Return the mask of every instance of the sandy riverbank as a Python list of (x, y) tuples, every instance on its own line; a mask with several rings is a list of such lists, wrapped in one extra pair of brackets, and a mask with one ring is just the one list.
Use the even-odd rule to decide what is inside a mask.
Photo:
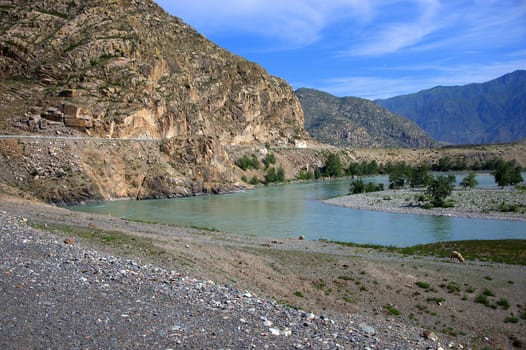
[[(323, 202), (328, 204), (363, 210), (382, 211), (408, 214), (427, 215), (450, 216), (470, 218), (481, 218), (526, 221), (526, 192), (510, 188), (459, 190), (454, 190), (450, 197), (456, 204), (451, 208), (436, 208), (426, 209), (420, 206), (421, 202), (417, 201), (416, 197), (423, 194), (423, 190), (390, 190), (351, 195), (330, 199)], [(518, 212), (502, 212), (499, 207), (503, 204), (518, 206)]]

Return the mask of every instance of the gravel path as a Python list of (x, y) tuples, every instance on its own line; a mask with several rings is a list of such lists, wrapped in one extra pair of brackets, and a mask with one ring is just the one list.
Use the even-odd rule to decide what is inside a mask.
[[(520, 191), (510, 187), (502, 189), (489, 189), (455, 190), (450, 197), (454, 202), (455, 206), (451, 208), (439, 208), (425, 209), (419, 206), (423, 203), (416, 201), (416, 197), (424, 193), (422, 190), (411, 190), (407, 189), (399, 190), (388, 190), (384, 191), (350, 195), (331, 199), (323, 201), (328, 204), (363, 210), (382, 211), (410, 214), (425, 215), (436, 215), (472, 218), (484, 218), (526, 221), (526, 193)], [(515, 205), (520, 207), (519, 212), (503, 212), (499, 210), (499, 206), (503, 203), (509, 205)]]

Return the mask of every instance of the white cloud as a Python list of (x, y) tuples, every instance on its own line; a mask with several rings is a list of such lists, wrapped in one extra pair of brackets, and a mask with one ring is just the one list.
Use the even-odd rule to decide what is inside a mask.
[[(519, 69), (526, 69), (526, 56), (521, 60), (495, 62), (488, 64), (464, 64), (456, 65), (432, 64), (408, 67), (396, 67), (392, 70), (398, 69), (403, 72), (400, 76), (393, 78), (379, 78), (375, 76), (359, 76), (335, 78), (326, 80), (319, 89), (338, 96), (353, 96), (371, 99), (380, 99), (413, 93), (438, 86), (457, 86), (472, 83), (482, 83)], [(415, 71), (420, 71), (425, 73), (415, 75)]]
[(174, 1), (166, 0), (156, 0), (157, 3), (174, 16), (180, 17), (203, 33), (240, 33), (260, 36), (287, 43), (294, 47), (306, 46), (319, 40), (322, 31), (327, 27), (343, 18), (351, 17), (359, 21), (367, 20), (375, 10), (368, 1), (356, 0), (335, 0), (331, 1), (319, 0), (229, 0), (220, 1), (212, 0), (191, 1), (187, 0)]
[[(358, 39), (358, 44), (342, 52), (342, 56), (374, 56), (392, 53), (419, 43), (428, 35), (438, 29), (436, 17), (441, 6), (439, 0), (421, 0), (405, 1), (401, 0), (386, 3), (389, 7), (378, 8), (377, 11), (389, 12), (394, 10), (398, 12), (392, 15), (394, 21), (390, 18), (384, 19), (382, 23), (372, 23), (378, 26), (377, 28), (371, 25), (362, 37)], [(417, 13), (413, 18), (400, 18), (396, 16), (410, 11), (411, 9)], [(381, 1), (378, 6), (382, 5)]]

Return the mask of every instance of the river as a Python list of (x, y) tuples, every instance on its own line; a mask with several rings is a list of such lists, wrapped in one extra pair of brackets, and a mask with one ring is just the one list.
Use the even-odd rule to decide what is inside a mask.
[[(339, 180), (310, 183), (301, 183), (262, 187), (250, 191), (221, 195), (208, 195), (188, 198), (136, 201), (132, 200), (110, 201), (98, 204), (69, 207), (74, 210), (108, 214), (127, 219), (221, 230), (221, 231), (276, 238), (293, 238), (302, 235), (311, 240), (324, 239), (347, 242), (391, 245), (400, 247), (432, 242), (471, 239), (493, 239), (516, 238), (526, 239), (526, 223), (517, 221), (412, 215), (358, 210), (327, 205), (320, 202), (322, 200), (348, 194), (350, 179)], [(495, 186), (492, 175), (477, 174), (480, 186), (488, 187)], [(378, 176), (363, 180), (386, 183), (388, 177)], [(457, 175), (457, 182), (462, 179), (463, 175)]]

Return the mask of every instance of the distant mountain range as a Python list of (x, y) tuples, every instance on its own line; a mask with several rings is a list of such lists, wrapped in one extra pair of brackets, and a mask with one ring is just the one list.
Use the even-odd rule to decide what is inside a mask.
[(374, 101), (379, 105), (397, 114), (402, 115), (416, 122), (420, 127), (431, 135), (434, 139), (454, 144), (483, 144), (512, 142), (526, 137), (526, 70), (518, 70), (495, 79), (484, 83), (450, 87), (437, 87), (412, 94)]
[(424, 148), (431, 147), (436, 142), (427, 134), (414, 122), (406, 118), (397, 115), (385, 109), (366, 99), (351, 97), (340, 98), (318, 90), (301, 88), (296, 91), (305, 115), (305, 128), (311, 136), (322, 142), (341, 147), (409, 147)]

